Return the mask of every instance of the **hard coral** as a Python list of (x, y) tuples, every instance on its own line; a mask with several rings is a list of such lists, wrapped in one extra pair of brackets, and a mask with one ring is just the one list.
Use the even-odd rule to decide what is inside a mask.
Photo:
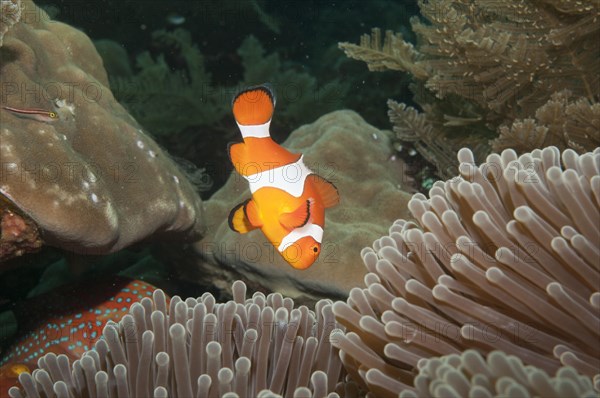
[(416, 223), (398, 219), (392, 226), (389, 234), (374, 242), (373, 248), (363, 249), (362, 256), (369, 273), (365, 277), (366, 289), (354, 288), (347, 302), (336, 302), (333, 308), (336, 318), (350, 331), (344, 336), (338, 334), (332, 343), (341, 350), (345, 367), (364, 387), (379, 396), (396, 396), (399, 390), (412, 388), (417, 365), (422, 358), (461, 353), (464, 349), (475, 348), (483, 354), (499, 349), (549, 373), (553, 373), (562, 365), (569, 365), (584, 375), (594, 377), (596, 389), (600, 389), (600, 290), (600, 150), (578, 156), (572, 149), (561, 152), (553, 146), (518, 157), (510, 150), (488, 156), (487, 162), (477, 167), (469, 149), (459, 151), (460, 176), (445, 182), (437, 182), (430, 191), (430, 199), (419, 193), (408, 204)]
[(4, 44), (0, 49), (2, 61), (0, 76), (3, 89), (0, 114), (2, 119), (0, 154), (2, 159), (0, 193), (36, 222), (42, 231), (45, 243), (81, 253), (105, 253), (115, 251), (151, 235), (176, 233), (197, 237), (202, 227), (202, 213), (200, 200), (192, 186), (175, 164), (116, 101), (108, 87), (108, 80), (100, 59), (88, 37), (74, 28), (48, 19), (47, 14), (27, 0), (22, 5), (27, 17), (4, 35)]
[(8, 208), (4, 208), (0, 207), (0, 259), (8, 259), (19, 256), (25, 253), (36, 252), (41, 248), (42, 244), (40, 233), (36, 225), (31, 219), (27, 218)]

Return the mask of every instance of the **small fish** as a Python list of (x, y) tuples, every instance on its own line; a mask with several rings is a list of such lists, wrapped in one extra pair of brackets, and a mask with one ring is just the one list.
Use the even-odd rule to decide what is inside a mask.
[(37, 369), (37, 360), (46, 353), (65, 354), (72, 360), (80, 358), (83, 353), (91, 348), (100, 337), (103, 329), (108, 321), (118, 321), (128, 312), (131, 305), (145, 297), (151, 297), (156, 288), (146, 282), (121, 277), (105, 281), (96, 281), (92, 284), (61, 288), (56, 291), (41, 295), (25, 302), (15, 311), (19, 324), (19, 329), (25, 334), (11, 345), (2, 355), (0, 362), (0, 397), (3, 398), (10, 387), (16, 385), (19, 374)]
[(6, 106), (2, 106), (2, 108), (8, 111), (13, 113), (19, 117), (28, 118), (42, 122), (51, 123), (59, 120), (59, 116), (57, 112), (34, 108), (30, 109), (22, 109)]
[(337, 205), (339, 201), (338, 191), (332, 183), (314, 173), (303, 163), (303, 155), (290, 152), (273, 141), (270, 136), (269, 128), (275, 105), (275, 97), (269, 85), (263, 85), (248, 88), (235, 95), (232, 103), (233, 113), (243, 138), (243, 143), (229, 145), (229, 157), (238, 173), (248, 180), (252, 197), (234, 207), (229, 216), (229, 227), (239, 233), (245, 233), (259, 228), (287, 262), (296, 269), (306, 269), (315, 262), (321, 251), (325, 209)]
[(175, 26), (181, 25), (186, 22), (185, 21), (185, 17), (178, 13), (172, 12), (167, 15), (166, 19), (169, 24)]

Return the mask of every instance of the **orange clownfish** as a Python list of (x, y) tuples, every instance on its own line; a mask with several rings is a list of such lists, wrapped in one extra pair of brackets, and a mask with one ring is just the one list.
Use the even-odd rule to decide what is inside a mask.
[(325, 209), (336, 205), (340, 201), (336, 187), (330, 182), (312, 172), (303, 162), (303, 155), (290, 152), (272, 140), (269, 129), (275, 105), (275, 97), (268, 84), (244, 89), (235, 96), (232, 103), (233, 113), (242, 135), (243, 143), (229, 145), (229, 156), (235, 168), (249, 183), (252, 197), (234, 207), (229, 216), (229, 227), (239, 233), (245, 233), (260, 228), (266, 237), (289, 264), (296, 269), (306, 269), (315, 262), (320, 253), (323, 233)]

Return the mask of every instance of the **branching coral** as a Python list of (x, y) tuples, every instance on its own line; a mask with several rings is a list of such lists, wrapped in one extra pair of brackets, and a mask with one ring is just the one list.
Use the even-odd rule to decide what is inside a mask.
[(332, 337), (349, 372), (366, 388), (381, 396), (395, 396), (399, 390), (411, 387), (419, 359), (458, 353), (472, 347), (484, 353), (499, 349), (549, 373), (555, 372), (561, 364), (572, 366), (582, 374), (595, 377), (595, 387), (600, 390), (600, 290), (600, 150), (578, 156), (572, 149), (561, 153), (554, 146), (519, 156), (512, 150), (488, 156), (486, 163), (476, 167), (471, 150), (464, 149), (459, 152), (460, 176), (445, 182), (436, 182), (430, 192), (430, 199), (418, 193), (409, 203), (409, 208), (417, 223), (399, 219), (391, 226), (389, 235), (375, 241), (372, 248), (363, 249), (362, 256), (369, 273), (365, 277), (366, 289), (352, 289), (347, 303), (338, 302), (333, 307), (337, 320), (348, 328), (348, 334)]
[(19, 379), (23, 389), (13, 388), (8, 392), (12, 398), (45, 396), (72, 397), (96, 396), (109, 397), (256, 397), (336, 397), (340, 394), (351, 396), (358, 391), (352, 383), (340, 384), (345, 375), (335, 349), (328, 340), (329, 333), (339, 327), (334, 320), (330, 302), (324, 300), (317, 303), (314, 312), (303, 306), (295, 309), (293, 301), (278, 294), (265, 295), (256, 292), (251, 299), (246, 299), (246, 285), (238, 281), (233, 284), (233, 300), (221, 304), (210, 294), (184, 300), (174, 296), (168, 307), (162, 290), (155, 291), (152, 299), (145, 299), (131, 307), (130, 312), (117, 324), (110, 324), (105, 327), (102, 339), (97, 342), (94, 351), (88, 351), (71, 366), (65, 356), (49, 354), (39, 360), (40, 368), (31, 374), (22, 374)]
[(536, 111), (534, 119), (515, 120), (510, 127), (502, 125), (499, 130), (500, 136), (492, 142), (492, 149), (497, 152), (509, 148), (519, 151), (525, 151), (531, 148), (539, 148), (550, 145), (563, 146), (567, 145), (581, 152), (588, 148), (600, 146), (600, 103), (592, 102), (585, 98), (573, 99), (570, 91), (566, 90), (553, 94), (550, 100)]
[[(365, 61), (371, 70), (399, 70), (409, 72), (417, 81), (413, 88), (417, 101), (422, 107), (430, 124), (449, 140), (444, 158), (452, 157), (461, 146), (461, 140), (468, 136), (472, 139), (487, 140), (490, 134), (498, 135), (497, 128), (518, 118), (532, 118), (539, 107), (547, 103), (553, 94), (566, 89), (571, 90), (573, 97), (596, 104), (598, 100), (600, 83), (597, 71), (600, 46), (597, 36), (600, 29), (600, 6), (597, 1), (551, 0), (538, 2), (523, 0), (513, 2), (448, 0), (419, 1), (421, 13), (427, 23), (415, 17), (411, 20), (413, 29), (417, 36), (416, 46), (403, 40), (402, 35), (386, 32), (383, 41), (379, 29), (374, 29), (371, 35), (362, 35), (360, 44), (342, 43), (338, 44), (350, 58)], [(580, 151), (594, 149), (594, 143), (563, 138), (555, 142), (544, 142), (543, 137), (526, 142), (530, 145), (540, 139), (546, 145), (558, 145), (561, 149), (572, 147)], [(449, 177), (445, 172), (450, 165), (442, 158), (437, 173), (444, 178)], [(419, 148), (427, 159), (437, 156), (428, 144)], [(415, 130), (413, 141), (419, 140), (428, 141), (427, 131)], [(546, 135), (543, 129), (528, 129), (526, 133)], [(434, 92), (436, 98), (426, 98), (420, 91)], [(453, 129), (452, 126), (464, 126), (468, 129)], [(465, 109), (473, 111), (464, 116)], [(462, 106), (451, 106), (459, 101)], [(535, 149), (528, 145), (527, 150)]]
[[(437, 173), (441, 178), (449, 178), (457, 173), (453, 156), (454, 152), (450, 148), (462, 147), (470, 144), (471, 148), (475, 153), (477, 158), (484, 157), (488, 150), (488, 145), (484, 142), (473, 142), (472, 136), (468, 135), (459, 138), (449, 139), (444, 129), (439, 127), (436, 123), (429, 119), (426, 113), (420, 113), (414, 108), (392, 100), (388, 100), (388, 113), (396, 138), (402, 142), (411, 142), (414, 146), (425, 159), (436, 167)], [(455, 117), (451, 118), (446, 117), (448, 126), (459, 126), (462, 130), (466, 129), (470, 121), (479, 122), (477, 118), (473, 119)], [(433, 108), (426, 106), (430, 113), (434, 112)]]

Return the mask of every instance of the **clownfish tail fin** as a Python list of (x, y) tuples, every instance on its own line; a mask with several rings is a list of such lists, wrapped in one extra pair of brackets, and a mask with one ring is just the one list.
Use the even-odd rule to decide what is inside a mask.
[(237, 123), (241, 125), (261, 125), (270, 121), (273, 114), (276, 101), (275, 96), (269, 84), (265, 84), (257, 86), (249, 87), (242, 90), (234, 96), (232, 103), (233, 113)]

